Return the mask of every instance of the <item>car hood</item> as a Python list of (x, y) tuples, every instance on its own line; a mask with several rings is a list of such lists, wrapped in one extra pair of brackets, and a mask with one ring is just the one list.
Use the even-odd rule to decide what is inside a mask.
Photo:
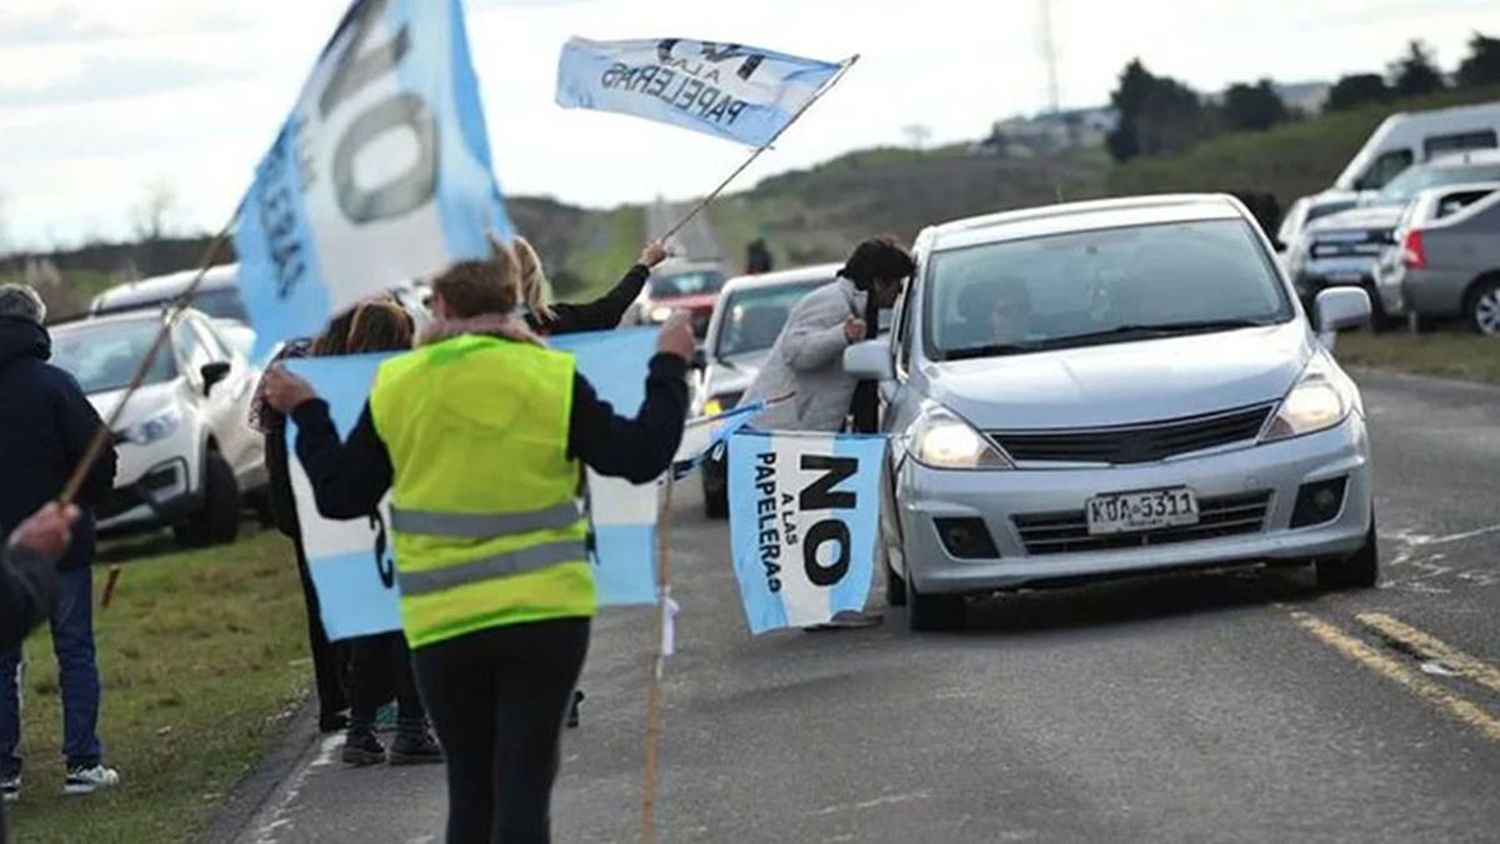
[[(178, 380), (174, 380), (162, 383), (143, 386), (132, 397), (114, 428), (118, 431), (150, 418), (178, 401)], [(106, 419), (124, 394), (122, 389), (90, 394), (86, 397), (102, 419)]]
[(769, 354), (768, 350), (761, 352), (734, 356), (730, 358), (714, 360), (711, 364), (706, 383), (706, 392), (709, 397), (730, 393), (743, 393), (750, 385), (759, 372)]
[(1292, 386), (1314, 352), (1313, 339), (1300, 319), (1281, 325), (1181, 337), (1087, 347), (1021, 355), (928, 364), (924, 365), (930, 397), (985, 430), (1099, 427), (1184, 417), (1279, 400)]

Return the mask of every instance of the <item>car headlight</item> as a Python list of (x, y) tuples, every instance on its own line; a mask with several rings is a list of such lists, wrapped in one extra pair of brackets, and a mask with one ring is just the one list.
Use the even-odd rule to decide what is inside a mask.
[(934, 406), (926, 410), (912, 423), (907, 432), (908, 444), (915, 459), (923, 465), (941, 469), (996, 469), (1011, 468), (1011, 463), (991, 442), (966, 422), (945, 408)]
[(1320, 355), (1313, 360), (1278, 406), (1276, 413), (1262, 438), (1262, 442), (1275, 442), (1327, 430), (1341, 424), (1355, 407), (1357, 401), (1353, 386), (1344, 378)]
[(667, 306), (657, 306), (650, 309), (649, 316), (652, 321), (658, 323), (665, 323), (672, 315), (673, 309)]
[(120, 435), (126, 441), (141, 445), (146, 445), (168, 437), (177, 429), (181, 422), (181, 414), (176, 407), (169, 407), (154, 415), (123, 430)]

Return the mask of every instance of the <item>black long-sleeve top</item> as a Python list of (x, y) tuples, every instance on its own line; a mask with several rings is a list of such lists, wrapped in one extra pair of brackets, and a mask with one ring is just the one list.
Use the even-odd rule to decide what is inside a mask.
[(639, 295), (651, 271), (646, 266), (638, 264), (633, 266), (619, 282), (603, 296), (591, 302), (574, 304), (558, 303), (551, 306), (554, 313), (552, 320), (545, 320), (534, 314), (527, 314), (526, 321), (532, 329), (541, 333), (552, 335), (611, 329), (618, 327), (629, 307)]
[[(617, 415), (610, 404), (600, 399), (586, 379), (576, 374), (568, 435), (569, 454), (600, 474), (645, 484), (667, 470), (680, 444), (687, 407), (686, 361), (674, 355), (658, 354), (651, 360), (646, 383), (646, 397), (635, 420)], [(327, 519), (353, 519), (372, 512), (390, 488), (394, 472), (387, 448), (375, 429), (367, 402), (347, 441), (341, 444), (325, 401), (309, 399), (291, 413), (298, 427), (296, 450), (313, 488), (319, 512)]]

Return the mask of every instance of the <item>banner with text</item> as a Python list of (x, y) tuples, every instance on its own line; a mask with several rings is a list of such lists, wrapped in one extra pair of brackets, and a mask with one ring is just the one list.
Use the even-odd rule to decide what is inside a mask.
[(683, 127), (757, 147), (770, 143), (838, 72), (842, 65), (739, 45), (674, 38), (598, 42), (574, 37), (565, 44), (560, 57), (556, 101), (560, 106), (616, 112)]
[(848, 435), (768, 432), (736, 434), (729, 439), (728, 489), (733, 556), (749, 626), (753, 634), (786, 627), (803, 627), (829, 622), (837, 612), (863, 610), (872, 583), (879, 517), (879, 485), (886, 444), (883, 437)]
[(438, 271), (453, 261), (487, 256), (487, 230), (506, 240), (513, 234), (492, 169), (491, 154), (459, 0), (414, 3), (385, 0), (355, 0), (319, 58), (291, 114), (263, 160), (242, 203), (234, 244), (239, 257), (238, 284), (257, 337), (253, 356), (259, 360), (279, 341), (318, 334), (331, 317), (364, 297)]

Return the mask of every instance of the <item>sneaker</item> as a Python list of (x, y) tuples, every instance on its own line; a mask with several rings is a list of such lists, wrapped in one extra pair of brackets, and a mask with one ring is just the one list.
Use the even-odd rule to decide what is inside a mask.
[(92, 794), (99, 790), (112, 788), (120, 784), (120, 776), (118, 772), (101, 764), (90, 766), (70, 767), (67, 772), (64, 787), (64, 795), (81, 796)]
[(3, 803), (12, 803), (20, 799), (22, 785), (22, 781), (20, 775), (6, 777), (0, 781), (0, 798), (3, 798)]
[(446, 760), (442, 748), (424, 724), (419, 728), (402, 728), (398, 732), (390, 753), (389, 762), (392, 766), (431, 764), (441, 764)]
[(386, 748), (369, 728), (364, 729), (351, 729), (347, 734), (341, 757), (345, 764), (358, 767), (380, 764), (386, 762)]
[(571, 705), (566, 720), (566, 727), (570, 729), (575, 729), (579, 727), (581, 722), (580, 709), (580, 705), (585, 699), (585, 694), (580, 690), (575, 690), (573, 694)]
[(394, 730), (398, 723), (398, 708), (394, 702), (389, 702), (379, 708), (375, 720), (375, 729), (380, 732), (388, 732)]

